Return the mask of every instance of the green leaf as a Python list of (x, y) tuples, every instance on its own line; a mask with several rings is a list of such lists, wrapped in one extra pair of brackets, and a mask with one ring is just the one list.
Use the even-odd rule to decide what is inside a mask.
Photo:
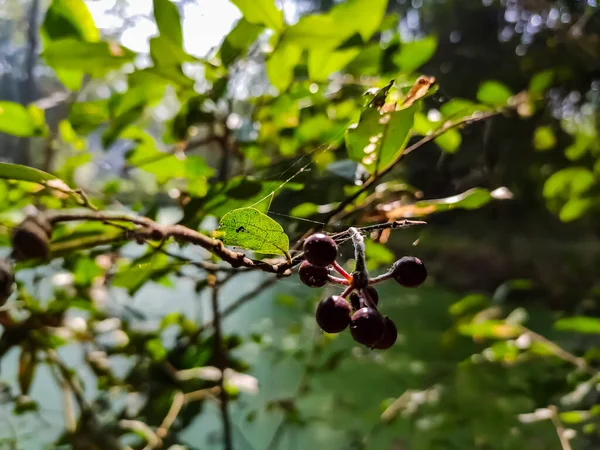
[(92, 42), (97, 42), (100, 38), (100, 33), (94, 22), (93, 18), (84, 0), (53, 0), (47, 10), (41, 30), (42, 39), (46, 45), (52, 41), (67, 38), (76, 38), (83, 41)]
[(226, 214), (221, 219), (219, 228), (216, 233), (217, 237), (222, 240), (225, 245), (234, 246), (264, 254), (286, 254), (289, 250), (289, 238), (285, 233), (281, 225), (271, 218), (252, 207), (247, 207), (234, 210)]
[(510, 89), (503, 83), (493, 80), (483, 82), (480, 86), (476, 96), (478, 101), (496, 107), (502, 106), (506, 105), (511, 96), (513, 95)]
[(153, 0), (153, 12), (156, 24), (158, 28), (160, 35), (168, 39), (181, 49), (183, 46), (183, 38), (180, 15), (176, 5), (168, 0)]
[(361, 115), (359, 122), (347, 130), (345, 137), (349, 158), (361, 164), (372, 174), (384, 169), (396, 159), (403, 151), (408, 141), (410, 132), (413, 125), (415, 113), (421, 108), (421, 103), (417, 102), (410, 107), (402, 110), (381, 114), (377, 108), (371, 106), (366, 108)]
[(588, 150), (590, 146), (594, 141), (594, 137), (583, 133), (576, 133), (574, 141), (569, 147), (566, 148), (564, 153), (567, 158), (572, 161), (578, 160), (584, 156)]
[(160, 338), (157, 337), (146, 341), (145, 346), (146, 350), (154, 361), (160, 361), (164, 360), (167, 356), (167, 351), (164, 346)]
[(27, 108), (20, 104), (8, 101), (0, 101), (0, 132), (2, 132), (16, 136), (23, 137), (29, 137), (34, 135), (36, 131), (36, 124)]
[(32, 182), (45, 185), (48, 180), (57, 180), (57, 178), (53, 175), (31, 167), (16, 164), (6, 163), (0, 163), (0, 178), (14, 180)]
[(94, 259), (86, 257), (77, 260), (77, 262), (74, 271), (74, 285), (81, 287), (89, 287), (92, 283), (94, 279), (103, 273), (103, 269), (99, 267)]
[[(460, 133), (457, 129), (452, 128), (447, 130), (433, 141), (445, 152), (450, 153), (456, 153), (458, 150), (462, 142), (462, 137)], [(416, 133), (424, 136), (441, 126), (443, 121), (439, 121), (433, 122), (428, 120), (426, 116), (422, 113), (418, 112), (415, 116), (414, 130)]]
[(48, 65), (55, 69), (73, 69), (78, 70), (85, 67), (85, 72), (96, 77), (101, 77), (113, 70), (120, 68), (123, 64), (133, 61), (135, 53), (119, 44), (112, 42), (83, 42), (73, 38), (60, 39), (62, 40), (53, 41), (46, 47), (42, 55), (45, 59)]
[(294, 217), (306, 218), (318, 213), (319, 209), (318, 205), (309, 202), (305, 202), (300, 204), (296, 206), (290, 211), (290, 215)]
[(22, 395), (28, 395), (29, 391), (35, 372), (37, 366), (37, 362), (35, 352), (35, 348), (30, 344), (24, 344), (19, 358), (18, 379), (20, 390)]
[(499, 320), (488, 320), (488, 321), (476, 323), (472, 323), (459, 325), (459, 333), (477, 338), (500, 338), (502, 339), (515, 337), (521, 334), (523, 329), (518, 325), (511, 325)]
[(351, 28), (352, 33), (358, 32), (364, 41), (368, 41), (379, 28), (385, 15), (388, 0), (349, 0), (335, 6), (331, 11), (330, 14), (339, 27)]
[(345, 28), (340, 24), (336, 23), (332, 15), (319, 14), (303, 16), (297, 23), (285, 31), (282, 41), (306, 49), (332, 49), (338, 46), (348, 37), (352, 35), (352, 30)]
[(367, 270), (375, 270), (381, 266), (389, 266), (395, 261), (395, 257), (394, 253), (390, 250), (383, 244), (377, 243), (371, 240), (366, 240)]
[(461, 316), (469, 311), (475, 310), (489, 303), (489, 298), (482, 294), (472, 294), (464, 297), (458, 301), (452, 304), (449, 309), (450, 314), (454, 316)]
[(72, 105), (69, 115), (69, 120), (73, 129), (79, 134), (87, 134), (97, 129), (102, 124), (108, 121), (110, 116), (108, 106), (108, 100), (97, 100), (82, 102), (77, 102)]
[(419, 40), (401, 43), (400, 50), (393, 57), (394, 63), (399, 66), (402, 71), (409, 73), (414, 71), (431, 59), (437, 48), (437, 37), (431, 35)]
[(294, 67), (300, 62), (302, 55), (302, 49), (292, 43), (281, 41), (274, 51), (269, 57), (266, 62), (266, 70), (271, 84), (277, 88), (281, 92), (285, 91), (291, 84), (294, 79)]
[(477, 112), (487, 111), (491, 110), (489, 106), (478, 104), (466, 99), (454, 98), (440, 106), (440, 111), (446, 119), (457, 119), (463, 117), (469, 116)]
[(556, 137), (551, 127), (547, 126), (540, 126), (535, 129), (533, 140), (533, 144), (535, 149), (539, 151), (543, 151), (553, 149), (556, 145)]
[(256, 40), (263, 29), (263, 25), (252, 24), (242, 17), (237, 23), (228, 35), (227, 35), (220, 48), (219, 53), (221, 60), (225, 66), (228, 66), (246, 53), (248, 49)]
[(573, 424), (580, 423), (585, 421), (591, 416), (589, 411), (582, 410), (580, 411), (571, 411), (560, 413), (559, 417), (562, 422), (568, 424)]
[(356, 57), (360, 53), (360, 49), (354, 48), (338, 51), (331, 51), (327, 49), (312, 49), (309, 54), (308, 59), (308, 70), (310, 79), (316, 81), (325, 81), (329, 75), (342, 69)]
[(281, 32), (284, 26), (284, 22), (283, 11), (282, 11), (276, 7), (274, 0), (231, 0), (233, 4), (239, 8), (246, 20), (250, 23), (260, 25), (264, 25), (272, 29), (277, 32)]
[(562, 331), (569, 331), (587, 334), (600, 334), (600, 319), (586, 316), (576, 316), (558, 320), (554, 325), (554, 329)]
[(450, 197), (432, 200), (427, 200), (416, 202), (413, 206), (421, 210), (423, 215), (430, 214), (434, 212), (445, 211), (452, 209), (458, 208), (470, 210), (478, 209), (486, 205), (493, 199), (505, 199), (510, 198), (508, 190), (499, 189), (491, 192), (483, 188), (474, 188)]
[(544, 93), (544, 91), (550, 87), (554, 79), (554, 70), (546, 70), (536, 74), (531, 78), (528, 89), (531, 96), (538, 96)]
[(560, 170), (551, 175), (545, 182), (543, 190), (543, 194), (545, 198), (565, 197), (567, 198), (580, 196), (586, 192), (594, 185), (595, 181), (594, 174), (588, 169), (584, 167), (569, 167)]
[(559, 219), (564, 222), (572, 221), (577, 219), (584, 215), (593, 205), (593, 201), (588, 198), (572, 198), (566, 202), (560, 210), (559, 215)]

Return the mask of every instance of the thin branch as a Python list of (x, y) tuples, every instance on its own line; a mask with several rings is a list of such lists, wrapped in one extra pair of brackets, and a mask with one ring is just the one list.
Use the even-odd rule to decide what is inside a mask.
[(561, 421), (559, 416), (558, 411), (555, 405), (550, 405), (548, 408), (551, 413), (550, 418), (556, 430), (559, 439), (561, 444), (562, 450), (572, 450), (572, 448), (569, 441), (565, 435), (565, 429)]
[(63, 408), (65, 424), (65, 430), (69, 433), (75, 432), (77, 424), (73, 400), (73, 394), (66, 380), (61, 375), (56, 366), (51, 366), (51, 372), (60, 388), (63, 399)]
[(211, 302), (213, 315), (214, 335), (214, 350), (217, 366), (221, 372), (218, 384), (220, 391), (219, 395), (220, 399), (220, 407), (223, 426), (223, 441), (225, 450), (233, 450), (232, 428), (228, 410), (229, 396), (224, 386), (225, 378), (225, 372), (227, 368), (227, 358), (226, 349), (223, 340), (221, 325), (221, 320), (219, 308), (219, 286), (215, 274), (209, 282), (212, 282), (212, 293)]
[(598, 372), (588, 364), (586, 360), (569, 352), (544, 336), (533, 331), (528, 328), (523, 327), (524, 332), (534, 341), (540, 342), (546, 345), (552, 352), (555, 356), (563, 360), (572, 364), (579, 369), (585, 371), (591, 375), (597, 376)]
[(165, 241), (170, 238), (174, 238), (179, 241), (197, 245), (207, 250), (235, 268), (246, 267), (276, 274), (283, 277), (291, 275), (291, 267), (299, 263), (298, 259), (294, 261), (281, 260), (281, 262), (272, 264), (266, 261), (249, 259), (245, 254), (233, 251), (225, 247), (221, 241), (214, 239), (182, 225), (161, 225), (145, 217), (134, 217), (123, 215), (115, 215), (93, 212), (52, 211), (48, 213), (48, 220), (53, 224), (62, 222), (79, 221), (126, 222), (142, 227), (124, 233), (114, 239), (127, 238), (138, 241), (153, 240), (161, 240)]

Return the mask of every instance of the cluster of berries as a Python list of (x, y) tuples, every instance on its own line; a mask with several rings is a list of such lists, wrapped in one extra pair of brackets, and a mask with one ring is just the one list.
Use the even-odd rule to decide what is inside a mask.
[[(316, 312), (316, 320), (321, 329), (328, 333), (338, 333), (349, 327), (354, 341), (374, 349), (389, 349), (397, 340), (397, 327), (388, 316), (384, 316), (378, 311), (379, 298), (378, 291), (371, 285), (391, 278), (404, 287), (416, 287), (423, 283), (427, 277), (427, 269), (420, 259), (410, 256), (403, 257), (394, 263), (388, 272), (375, 278), (358, 281), (361, 274), (355, 271), (351, 276), (336, 261), (338, 254), (337, 244), (329, 235), (317, 233), (310, 236), (305, 240), (303, 248), (305, 259), (300, 266), (299, 271), (300, 280), (309, 287), (322, 287), (329, 283), (346, 285), (347, 287), (341, 295), (332, 295), (322, 300), (318, 305)], [(331, 275), (331, 268), (344, 277), (341, 279)]]

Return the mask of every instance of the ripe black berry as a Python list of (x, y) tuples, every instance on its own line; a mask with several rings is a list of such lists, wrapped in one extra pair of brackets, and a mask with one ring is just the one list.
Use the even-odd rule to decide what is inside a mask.
[(397, 329), (395, 323), (385, 315), (384, 319), (384, 326), (383, 337), (378, 341), (377, 341), (373, 347), (377, 349), (387, 349), (393, 346), (397, 339), (398, 334)]
[(370, 297), (375, 305), (377, 306), (379, 301), (379, 296), (377, 291), (374, 287), (370, 286), (369, 285), (366, 289), (366, 290), (370, 296)]
[(316, 288), (324, 286), (328, 281), (328, 269), (325, 267), (317, 267), (311, 264), (307, 261), (303, 261), (303, 262), (300, 266), (298, 274), (301, 281), (307, 286)]
[(315, 233), (306, 239), (303, 246), (304, 256), (307, 261), (313, 265), (319, 267), (325, 267), (333, 263), (337, 257), (337, 245), (332, 238), (322, 233)]
[(395, 262), (392, 268), (392, 277), (401, 285), (405, 287), (416, 287), (423, 283), (427, 277), (427, 269), (421, 260), (415, 257), (410, 256), (406, 256)]
[(7, 260), (0, 259), (0, 306), (4, 305), (4, 304), (8, 298), (12, 293), (13, 289), (14, 277), (12, 272), (12, 268), (10, 264)]
[(351, 320), (350, 329), (353, 339), (358, 342), (367, 346), (372, 347), (383, 337), (384, 329), (384, 320), (380, 313), (375, 308), (364, 307), (354, 313)]
[(349, 303), (344, 298), (337, 296), (330, 296), (320, 302), (316, 311), (316, 321), (323, 331), (330, 333), (338, 333), (344, 330), (349, 325), (350, 321), (351, 308)]
[(51, 233), (51, 228), (45, 219), (33, 217), (27, 217), (21, 224), (14, 229), (11, 237), (14, 257), (18, 260), (39, 259), (47, 259), (49, 252), (49, 240)]

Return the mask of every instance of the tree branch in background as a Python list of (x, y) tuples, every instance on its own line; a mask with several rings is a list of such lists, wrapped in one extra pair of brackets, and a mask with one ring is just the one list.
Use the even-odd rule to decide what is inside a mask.
[(233, 445), (231, 421), (228, 408), (229, 400), (228, 394), (224, 386), (225, 372), (227, 368), (227, 357), (226, 348), (223, 341), (221, 325), (221, 320), (219, 308), (219, 287), (216, 275), (212, 274), (209, 277), (209, 285), (212, 285), (212, 292), (211, 301), (213, 317), (214, 333), (214, 352), (216, 360), (216, 366), (221, 372), (218, 385), (220, 389), (219, 395), (220, 399), (220, 407), (223, 426), (223, 441), (225, 450), (233, 450)]
[(560, 419), (556, 405), (551, 405), (547, 408), (551, 413), (550, 418), (553, 424), (556, 429), (557, 434), (561, 444), (562, 450), (573, 450), (568, 439), (565, 435), (565, 429)]

